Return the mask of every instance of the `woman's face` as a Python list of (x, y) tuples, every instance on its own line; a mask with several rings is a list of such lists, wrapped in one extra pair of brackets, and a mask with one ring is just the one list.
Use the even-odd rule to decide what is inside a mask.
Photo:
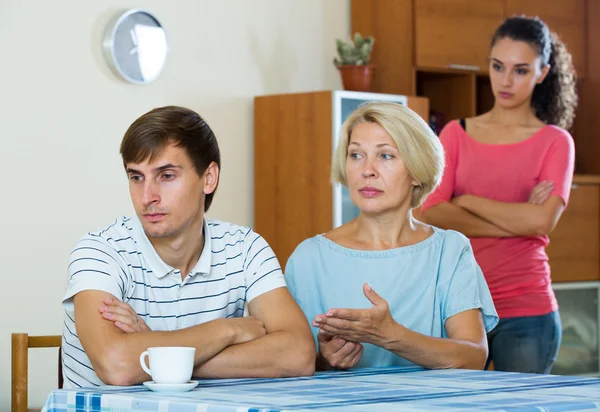
[(513, 108), (530, 102), (534, 87), (543, 81), (549, 70), (549, 65), (541, 66), (541, 58), (533, 47), (525, 42), (504, 38), (497, 41), (490, 51), (490, 80), (496, 103), (505, 108)]
[(352, 201), (363, 213), (376, 214), (398, 209), (405, 204), (410, 203), (413, 186), (418, 184), (409, 174), (403, 162), (400, 157), (400, 153), (394, 141), (384, 128), (375, 123), (366, 122), (355, 126), (350, 137), (346, 162), (346, 172), (348, 188)]

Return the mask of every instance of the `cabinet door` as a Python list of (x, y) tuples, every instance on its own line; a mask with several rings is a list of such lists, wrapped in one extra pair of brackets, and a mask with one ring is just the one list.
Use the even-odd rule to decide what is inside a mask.
[(553, 282), (591, 281), (600, 279), (600, 223), (599, 219), (600, 211), (600, 189), (598, 185), (580, 185), (574, 184), (571, 193), (569, 203), (557, 226), (549, 235), (550, 241), (547, 251), (551, 268), (551, 277)]
[(371, 61), (375, 66), (371, 90), (378, 93), (387, 93), (409, 95), (415, 95), (414, 73), (413, 69), (414, 43), (412, 0), (351, 0), (351, 33), (359, 32), (365, 36), (372, 35), (375, 39)]
[(506, 0), (506, 15), (509, 16), (524, 14), (528, 16), (537, 16), (541, 19), (549, 26), (550, 30), (556, 32), (566, 45), (573, 57), (573, 61), (579, 75), (583, 78), (585, 69), (585, 29), (586, 25), (585, 10), (585, 0)]
[(477, 71), (487, 71), (490, 41), (493, 33), (497, 26), (502, 22), (504, 15), (504, 0), (415, 0), (416, 49), (416, 64), (418, 69), (429, 68), (462, 68)]

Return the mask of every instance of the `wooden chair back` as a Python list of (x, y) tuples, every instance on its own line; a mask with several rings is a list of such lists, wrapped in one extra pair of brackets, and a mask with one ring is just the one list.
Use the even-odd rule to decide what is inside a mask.
[(12, 412), (28, 412), (28, 352), (29, 348), (48, 348), (55, 347), (59, 348), (58, 365), (58, 379), (59, 389), (63, 386), (61, 350), (60, 350), (62, 338), (60, 335), (46, 336), (30, 336), (25, 333), (12, 333), (12, 340), (11, 353), (12, 367), (11, 402)]

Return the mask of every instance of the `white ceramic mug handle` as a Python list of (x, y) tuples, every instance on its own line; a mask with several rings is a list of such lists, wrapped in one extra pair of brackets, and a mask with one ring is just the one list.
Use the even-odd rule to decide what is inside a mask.
[(147, 365), (146, 364), (145, 358), (148, 357), (148, 351), (144, 351), (140, 356), (140, 363), (142, 368), (147, 374), (151, 376), (151, 371)]

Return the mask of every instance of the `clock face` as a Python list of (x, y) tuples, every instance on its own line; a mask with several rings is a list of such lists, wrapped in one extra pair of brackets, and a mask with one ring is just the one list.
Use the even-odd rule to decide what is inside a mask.
[(118, 16), (108, 25), (103, 42), (105, 55), (110, 66), (119, 76), (132, 83), (139, 84), (149, 83), (158, 78), (165, 64), (168, 52), (168, 45), (165, 30), (154, 16), (144, 10), (132, 9)]

